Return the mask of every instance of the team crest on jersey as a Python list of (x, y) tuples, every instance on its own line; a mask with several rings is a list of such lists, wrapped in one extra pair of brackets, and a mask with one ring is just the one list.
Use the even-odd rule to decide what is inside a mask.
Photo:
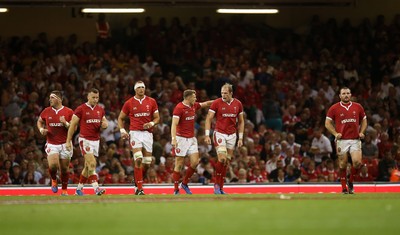
[(220, 144), (222, 143), (222, 139), (220, 138), (216, 141)]
[(86, 152), (90, 151), (90, 146), (86, 146), (85, 149)]
[(131, 141), (131, 146), (135, 146), (135, 141)]
[(180, 153), (181, 149), (180, 151), (180, 148), (177, 148), (175, 149), (176, 153)]
[(46, 148), (46, 152), (47, 154), (50, 153), (51, 149), (50, 148)]
[(146, 105), (147, 111), (149, 111), (149, 105)]
[(339, 146), (337, 149), (338, 154), (339, 153), (341, 152), (341, 148)]

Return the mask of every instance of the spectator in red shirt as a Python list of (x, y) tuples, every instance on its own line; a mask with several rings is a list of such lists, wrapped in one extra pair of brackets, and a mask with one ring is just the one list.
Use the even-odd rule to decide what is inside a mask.
[(361, 168), (360, 173), (356, 175), (355, 180), (357, 182), (369, 182), (374, 181), (374, 179), (371, 174), (368, 173), (368, 168), (366, 164), (364, 164)]

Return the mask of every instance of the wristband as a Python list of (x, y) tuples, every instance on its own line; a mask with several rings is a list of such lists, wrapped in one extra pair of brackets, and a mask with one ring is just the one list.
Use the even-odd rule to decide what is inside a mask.
[(205, 130), (205, 135), (208, 136), (210, 135), (210, 130)]
[(152, 120), (150, 123), (152, 126), (152, 128), (155, 124)]
[(120, 128), (121, 135), (122, 134), (127, 134), (126, 130), (124, 128)]
[(239, 133), (239, 139), (243, 139), (243, 133)]
[(65, 128), (66, 126), (67, 128), (71, 125), (70, 124), (69, 122), (65, 122), (64, 126), (65, 124)]

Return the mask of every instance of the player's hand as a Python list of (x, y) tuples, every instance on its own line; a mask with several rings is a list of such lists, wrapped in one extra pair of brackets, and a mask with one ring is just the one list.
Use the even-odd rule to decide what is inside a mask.
[(359, 133), (359, 135), (360, 139), (364, 139), (365, 137), (364, 133)]
[(101, 122), (101, 127), (102, 129), (106, 129), (108, 126), (108, 121), (104, 120)]
[(204, 141), (206, 144), (211, 145), (211, 138), (209, 136), (205, 136)]
[(47, 135), (48, 131), (48, 130), (44, 128), (40, 128), (40, 130), (39, 130), (42, 135), (45, 136)]
[(154, 126), (154, 122), (147, 122), (149, 123), (145, 123), (143, 126), (144, 129), (148, 129), (153, 127)]
[(65, 116), (60, 116), (59, 121), (65, 125), (66, 121), (67, 122), (65, 118)]
[(337, 139), (335, 140), (340, 140), (342, 138), (342, 134), (341, 133), (337, 133), (335, 137)]
[(174, 137), (171, 141), (171, 145), (175, 148), (177, 147), (177, 141)]
[(241, 139), (239, 139), (237, 144), (238, 148), (239, 148), (243, 146), (243, 140)]
[(124, 128), (122, 128), (120, 129), (121, 137), (124, 139), (128, 139), (129, 137), (129, 135)]
[(66, 150), (68, 151), (72, 151), (72, 143), (71, 142), (67, 142), (66, 145)]

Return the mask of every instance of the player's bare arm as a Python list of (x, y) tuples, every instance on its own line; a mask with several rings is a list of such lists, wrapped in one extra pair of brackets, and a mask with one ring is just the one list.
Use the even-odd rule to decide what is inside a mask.
[(39, 131), (43, 136), (47, 135), (48, 130), (45, 128), (45, 124), (44, 120), (40, 117), (39, 116), (37, 123), (37, 127)]
[(175, 117), (175, 115), (172, 120), (171, 129), (171, 144), (173, 147), (177, 147), (176, 132), (177, 125), (179, 124), (179, 119), (180, 121), (179, 117)]
[(153, 113), (153, 120), (150, 122), (144, 124), (143, 127), (144, 129), (148, 129), (151, 128), (159, 123), (160, 118), (159, 113), (158, 111), (157, 111)]
[(364, 139), (365, 137), (365, 133), (367, 126), (367, 118), (365, 118), (361, 121), (361, 125), (359, 135), (360, 139)]
[(206, 118), (205, 127), (205, 140), (204, 138), (205, 143), (209, 144), (210, 146), (211, 142), (211, 139), (209, 135), (210, 135), (211, 122), (215, 115), (215, 113), (210, 111), (209, 110)]
[(66, 149), (69, 151), (73, 150), (72, 149), (72, 138), (75, 131), (78, 125), (80, 118), (75, 115), (74, 114), (71, 120), (70, 127), (68, 130), (68, 132), (66, 142)]
[(200, 103), (201, 107), (201, 108), (205, 108), (210, 107), (214, 100), (209, 100), (211, 101), (208, 101)]
[(334, 135), (336, 139), (341, 139), (342, 134), (337, 132), (336, 131), (334, 126), (333, 125), (333, 121), (327, 118), (325, 121), (325, 128), (333, 135)]
[(124, 126), (124, 122), (127, 116), (123, 111), (121, 111), (118, 117), (118, 125), (121, 135), (121, 136), (123, 139), (127, 139), (129, 136), (129, 135), (125, 129)]
[(238, 119), (238, 141), (237, 145), (239, 148), (243, 146), (243, 141), (244, 125), (244, 117), (243, 112), (239, 114)]

